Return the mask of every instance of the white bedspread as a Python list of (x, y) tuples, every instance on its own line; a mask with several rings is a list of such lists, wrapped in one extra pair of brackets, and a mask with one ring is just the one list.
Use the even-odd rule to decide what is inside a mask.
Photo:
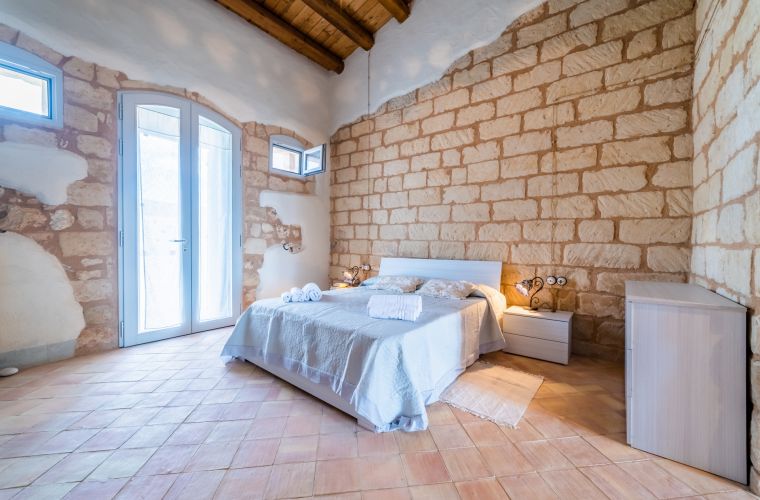
[(438, 400), (440, 393), (481, 354), (502, 349), (505, 344), (500, 325), (505, 303), (504, 295), (486, 286), (478, 288), (483, 297), (460, 300), (424, 297), (422, 312), (416, 322), (369, 318), (365, 309), (370, 295), (385, 292), (361, 288), (349, 291), (326, 292), (320, 302), (284, 303), (278, 299), (264, 299), (252, 304), (239, 319), (221, 354), (246, 359), (262, 367), (283, 368), (324, 387), (328, 388), (380, 431), (400, 429), (411, 431), (427, 428), (428, 420), (425, 407)]

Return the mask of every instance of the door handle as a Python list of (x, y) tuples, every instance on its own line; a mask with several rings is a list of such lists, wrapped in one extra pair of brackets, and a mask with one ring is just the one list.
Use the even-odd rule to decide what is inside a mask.
[(180, 243), (184, 243), (188, 240), (184, 239), (172, 239), (174, 240), (168, 240), (171, 242)]

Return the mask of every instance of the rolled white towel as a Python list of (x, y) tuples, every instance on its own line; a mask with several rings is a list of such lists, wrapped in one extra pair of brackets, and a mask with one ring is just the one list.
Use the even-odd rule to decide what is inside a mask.
[(422, 297), (418, 295), (374, 295), (370, 297), (367, 307), (368, 315), (373, 318), (382, 319), (397, 319), (407, 321), (416, 321), (422, 310)]
[(292, 302), (292, 296), (290, 292), (283, 292), (281, 295), (281, 300), (286, 303)]
[(292, 298), (292, 302), (304, 302), (308, 300), (303, 290), (297, 287), (292, 287), (289, 293), (290, 293)]
[(312, 282), (310, 282), (303, 286), (302, 290), (306, 296), (308, 301), (320, 301), (322, 297), (322, 292), (318, 285)]

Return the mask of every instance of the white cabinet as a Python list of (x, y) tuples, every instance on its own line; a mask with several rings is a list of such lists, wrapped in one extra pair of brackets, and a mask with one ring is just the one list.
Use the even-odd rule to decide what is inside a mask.
[(564, 364), (568, 363), (570, 354), (571, 344), (572, 312), (560, 311), (536, 311), (517, 306), (511, 306), (505, 312), (503, 320), (503, 330), (507, 346), (504, 350), (507, 352)]
[(746, 484), (748, 468), (747, 441), (747, 395), (746, 391), (747, 359), (746, 308), (697, 285), (674, 283), (630, 282), (626, 283), (626, 381), (627, 441), (633, 447), (705, 470)]

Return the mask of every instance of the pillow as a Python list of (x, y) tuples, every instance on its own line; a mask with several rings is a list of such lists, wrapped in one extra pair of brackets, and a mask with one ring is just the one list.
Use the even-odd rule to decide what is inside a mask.
[(466, 298), (476, 289), (476, 285), (472, 283), (464, 281), (458, 281), (439, 279), (430, 279), (416, 292), (417, 294), (435, 297), (457, 299), (462, 299)]
[(421, 278), (410, 276), (379, 276), (376, 282), (367, 287), (371, 289), (395, 291), (402, 293), (414, 292), (423, 281)]
[(373, 285), (377, 282), (379, 278), (378, 276), (374, 276), (367, 279), (361, 282), (360, 286), (370, 287), (369, 286)]

